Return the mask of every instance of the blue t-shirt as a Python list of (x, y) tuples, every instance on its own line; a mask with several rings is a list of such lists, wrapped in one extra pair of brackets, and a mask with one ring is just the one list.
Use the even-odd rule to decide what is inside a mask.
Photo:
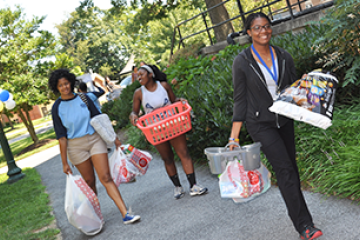
[(57, 140), (64, 136), (68, 139), (73, 139), (82, 137), (86, 135), (91, 135), (95, 132), (94, 128), (90, 124), (90, 119), (94, 116), (100, 114), (92, 101), (87, 97), (88, 107), (77, 94), (74, 94), (74, 98), (66, 100), (59, 98), (56, 100), (52, 107), (52, 114), (54, 129), (56, 134)]
[(104, 94), (105, 93), (103, 89), (99, 88), (98, 87), (99, 91), (90, 92), (86, 93), (86, 94), (94, 103), (99, 112), (101, 113), (101, 108), (98, 98)]

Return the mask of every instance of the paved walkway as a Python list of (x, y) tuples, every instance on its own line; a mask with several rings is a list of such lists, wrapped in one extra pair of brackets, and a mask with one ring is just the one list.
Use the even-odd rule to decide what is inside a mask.
[[(235, 240), (295, 240), (300, 239), (287, 215), (284, 204), (277, 187), (272, 187), (267, 193), (252, 201), (244, 204), (235, 204), (231, 199), (224, 199), (220, 197), (217, 177), (210, 174), (208, 166), (196, 167), (196, 175), (199, 183), (209, 188), (209, 194), (191, 198), (188, 193), (188, 183), (180, 165), (178, 165), (180, 179), (187, 192), (184, 198), (175, 201), (172, 195), (173, 187), (167, 176), (161, 159), (155, 156), (150, 165), (148, 172), (134, 183), (124, 184), (119, 188), (126, 204), (135, 213), (141, 215), (141, 221), (133, 225), (123, 225), (120, 213), (107, 195), (104, 187), (98, 181), (97, 184), (102, 212), (106, 222), (105, 226), (101, 233), (91, 238), (83, 234), (68, 223), (64, 209), (64, 200), (66, 176), (62, 173), (58, 145), (31, 157), (17, 162), (20, 167), (35, 167), (40, 174), (49, 194), (57, 222), (64, 240), (83, 240), (87, 239), (102, 240), (122, 239), (147, 240), (216, 240), (220, 239)], [(305, 192), (304, 194), (316, 225), (323, 230), (324, 236), (319, 240), (360, 240), (360, 206), (348, 200), (340, 200), (333, 197), (327, 198), (320, 194)]]

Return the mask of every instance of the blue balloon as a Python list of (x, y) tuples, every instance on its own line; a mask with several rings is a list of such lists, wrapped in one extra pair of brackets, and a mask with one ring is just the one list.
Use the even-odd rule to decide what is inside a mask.
[(10, 95), (8, 91), (6, 90), (4, 90), (0, 92), (0, 100), (3, 102), (5, 102), (9, 99)]

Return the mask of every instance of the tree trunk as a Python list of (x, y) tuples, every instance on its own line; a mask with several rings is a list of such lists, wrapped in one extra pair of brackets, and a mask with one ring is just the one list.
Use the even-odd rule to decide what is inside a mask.
[[(213, 25), (213, 26), (219, 23), (229, 19), (229, 15), (226, 9), (225, 4), (222, 5), (217, 7), (209, 11), (210, 18)], [(224, 41), (230, 33), (234, 32), (234, 30), (233, 26), (231, 22), (229, 22), (217, 27), (214, 28), (215, 36), (217, 42)], [(206, 5), (208, 9), (222, 2), (222, 0), (205, 0), (206, 4)]]
[(28, 112), (27, 107), (24, 108), (24, 112), (25, 111), (27, 116), (29, 120), (26, 119), (22, 111), (20, 110), (23, 109), (19, 107), (17, 112), (20, 117), (22, 121), (26, 127), (35, 145), (36, 144), (37, 144), (39, 140), (35, 132), (34, 126), (33, 125)]
[(12, 130), (14, 129), (14, 126), (12, 122), (10, 117), (12, 117), (10, 115), (12, 114), (8, 113), (6, 114), (5, 112), (6, 117), (7, 116), (9, 124)]
[[(5, 127), (5, 123), (7, 120), (12, 130), (14, 129), (14, 126), (10, 118), (12, 114), (8, 112), (8, 111), (4, 109), (3, 113), (0, 113), (0, 120), (3, 124), (2, 123), (3, 127)], [(4, 118), (6, 117), (7, 119)]]

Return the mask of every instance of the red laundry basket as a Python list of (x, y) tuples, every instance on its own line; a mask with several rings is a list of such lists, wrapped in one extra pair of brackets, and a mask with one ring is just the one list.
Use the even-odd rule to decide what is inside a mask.
[(152, 112), (140, 117), (137, 122), (136, 125), (145, 135), (147, 139), (151, 144), (156, 145), (174, 138), (192, 129), (191, 123), (190, 112), (192, 108), (187, 102), (182, 102), (180, 101), (164, 107), (157, 109)]

